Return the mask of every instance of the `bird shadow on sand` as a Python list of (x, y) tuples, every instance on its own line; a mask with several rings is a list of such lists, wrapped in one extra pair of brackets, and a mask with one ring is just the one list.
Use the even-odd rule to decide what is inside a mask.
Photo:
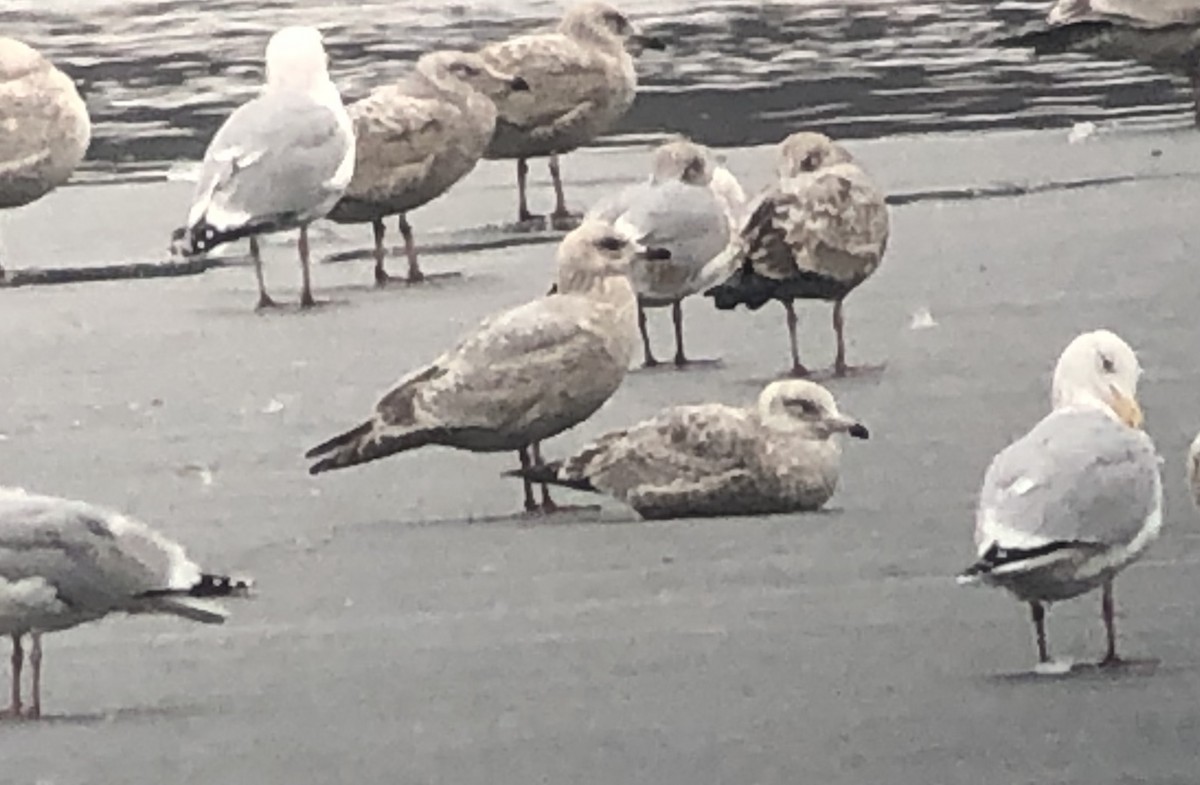
[(995, 684), (1037, 684), (1049, 682), (1110, 682), (1150, 677), (1181, 668), (1162, 668), (1160, 660), (1152, 658), (1124, 660), (1116, 665), (1104, 666), (1092, 661), (1075, 662), (1058, 669), (1042, 671), (1034, 669), (1017, 672), (994, 674), (984, 677), (987, 682)]
[(197, 309), (201, 312), (216, 316), (230, 317), (273, 318), (315, 316), (324, 312), (354, 305), (351, 300), (339, 297), (331, 298), (318, 297), (314, 306), (301, 307), (296, 297), (289, 294), (289, 300), (277, 299), (275, 307), (257, 308), (250, 302), (240, 307), (235, 303), (231, 303)]
[(860, 380), (876, 383), (880, 382), (885, 374), (887, 367), (886, 363), (857, 366), (850, 368), (843, 374), (838, 374), (832, 366), (814, 370), (806, 375), (794, 375), (789, 369), (775, 376), (766, 378), (762, 377), (748, 378), (743, 380), (745, 384), (761, 388), (772, 382), (789, 379), (802, 379), (822, 384), (835, 384), (840, 382)]
[(156, 722), (163, 719), (168, 719), (199, 716), (207, 712), (207, 708), (200, 704), (187, 704), (183, 705), (130, 707), (101, 712), (77, 713), (44, 713), (37, 719), (0, 717), (0, 728), (52, 726), (81, 727), (145, 721)]
[[(444, 241), (418, 244), (417, 249), (420, 258), (444, 255), (455, 255), (536, 245), (558, 244), (567, 232), (548, 227), (542, 222), (532, 222), (490, 225), (452, 234), (450, 239)], [(322, 264), (335, 264), (344, 262), (374, 260), (374, 250), (369, 248), (361, 248), (329, 255), (321, 259)], [(389, 258), (400, 260), (406, 258), (403, 247), (392, 247), (389, 251)]]
[(653, 365), (642, 364), (629, 370), (629, 374), (655, 374), (701, 372), (724, 369), (724, 361), (720, 358), (702, 358), (689, 360), (684, 365), (678, 365), (670, 360), (660, 361)]

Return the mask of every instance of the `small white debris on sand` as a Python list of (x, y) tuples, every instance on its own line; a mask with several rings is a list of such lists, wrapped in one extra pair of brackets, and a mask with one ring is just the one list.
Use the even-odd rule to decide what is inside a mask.
[(1083, 141), (1094, 135), (1097, 131), (1097, 127), (1095, 123), (1090, 121), (1083, 121), (1075, 124), (1068, 133), (1068, 143), (1075, 144)]
[(913, 313), (910, 325), (910, 329), (915, 330), (928, 329), (938, 326), (930, 311), (927, 307), (921, 307)]

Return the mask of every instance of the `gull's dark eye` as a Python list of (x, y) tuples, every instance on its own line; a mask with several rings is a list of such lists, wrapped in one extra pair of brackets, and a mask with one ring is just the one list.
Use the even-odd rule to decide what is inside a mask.
[(603, 16), (604, 22), (610, 29), (619, 34), (626, 33), (630, 27), (628, 20), (620, 13), (615, 11), (605, 12)]
[(1102, 354), (1100, 357), (1103, 371), (1110, 374), (1115, 373), (1115, 363), (1112, 358)]
[(790, 408), (798, 408), (804, 415), (814, 415), (819, 413), (819, 409), (813, 401), (803, 398), (789, 399), (785, 401), (785, 405)]
[(615, 236), (609, 235), (596, 242), (596, 246), (606, 251), (613, 252), (619, 251), (626, 245), (625, 241)]

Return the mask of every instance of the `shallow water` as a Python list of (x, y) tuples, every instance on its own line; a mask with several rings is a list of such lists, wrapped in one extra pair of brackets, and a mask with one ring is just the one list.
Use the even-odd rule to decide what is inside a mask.
[[(632, 17), (672, 42), (668, 54), (651, 53), (642, 60), (643, 96), (607, 142), (636, 134), (683, 131), (713, 146), (742, 146), (774, 141), (800, 126), (815, 126), (842, 137), (873, 137), (915, 132), (1059, 126), (1082, 120), (1120, 119), (1157, 125), (1189, 123), (1190, 103), (1182, 85), (1138, 66), (1079, 58), (1033, 61), (1026, 53), (1000, 50), (986, 43), (989, 36), (1033, 21), (1046, 12), (1044, 3), (967, 0), (919, 2), (816, 0), (812, 2), (686, 2), (682, 0), (627, 0), (621, 5)], [(310, 23), (325, 29), (334, 63), (334, 76), (347, 99), (358, 98), (373, 86), (401, 74), (421, 52), (438, 47), (473, 47), (553, 20), (563, 5), (540, 1), (465, 0), (455, 3), (370, 0), (351, 7), (325, 0), (212, 0), (201, 14), (194, 3), (176, 1), (121, 3), (105, 0), (10, 0), (0, 12), (0, 28), (44, 51), (79, 80), (96, 123), (91, 168), (161, 167), (163, 162), (197, 158), (226, 113), (259, 89), (262, 48), (271, 31), (286, 23)]]

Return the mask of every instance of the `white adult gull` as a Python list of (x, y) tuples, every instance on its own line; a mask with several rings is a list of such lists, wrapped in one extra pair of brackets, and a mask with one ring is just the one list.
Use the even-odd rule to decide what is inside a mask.
[[(634, 257), (666, 257), (666, 252), (635, 245), (603, 221), (587, 221), (564, 238), (558, 250), (558, 295), (535, 300), (489, 318), (451, 350), (401, 379), (377, 404), (370, 419), (310, 450), (305, 457), (320, 459), (309, 468), (311, 474), (345, 468), (428, 445), (443, 445), (475, 452), (517, 451), (523, 467), (531, 465), (530, 447), (586, 420), (614, 394), (624, 380), (636, 339), (636, 298), (627, 275)], [(539, 509), (528, 481), (525, 490), (526, 511)], [(540, 507), (547, 512), (554, 508), (547, 492)]]
[[(35, 50), (18, 40), (0, 36), (0, 209), (15, 208), (34, 202), (67, 181), (83, 159), (90, 142), (91, 126), (87, 109), (72, 80)], [(0, 280), (5, 276), (0, 266)]]
[[(37, 718), (41, 713), (42, 634), (68, 629), (115, 613), (172, 615), (207, 624), (221, 624), (227, 614), (209, 598), (244, 595), (250, 587), (248, 581), (205, 573), (186, 555), (182, 547), (135, 519), (82, 502), (27, 493), (20, 489), (0, 488), (0, 634), (12, 638), (11, 704), (6, 714), (11, 717)], [(21, 677), (24, 664), (23, 636), (30, 635), (31, 700), (27, 708), (22, 702)]]
[(818, 133), (798, 132), (780, 143), (776, 183), (759, 195), (733, 244), (729, 278), (705, 292), (720, 310), (731, 310), (742, 304), (755, 311), (773, 299), (784, 304), (790, 341), (793, 376), (808, 376), (809, 370), (800, 362), (794, 299), (831, 300), (837, 349), (834, 364), (834, 375), (842, 376), (852, 370), (846, 361), (843, 304), (845, 298), (878, 269), (886, 249), (890, 228), (888, 211), (883, 194), (845, 148)]
[(456, 51), (438, 51), (421, 56), (409, 78), (379, 88), (347, 108), (354, 125), (357, 152), (354, 174), (344, 195), (327, 217), (339, 223), (371, 222), (374, 236), (376, 285), (385, 285), (390, 278), (385, 269), (384, 218), (396, 214), (408, 261), (408, 283), (423, 280), (407, 213), (439, 197), (474, 169), (495, 131), (496, 107), (487, 94), (528, 90), (527, 82), (519, 76), (500, 72), (488, 65), (478, 54)]
[(734, 407), (716, 403), (671, 407), (632, 427), (608, 432), (563, 461), (536, 466), (509, 474), (577, 489), (608, 494), (632, 506), (645, 519), (776, 514), (817, 510), (831, 498), (839, 481), (841, 449), (835, 437), (843, 432), (857, 438), (869, 438), (866, 426), (839, 411), (833, 396), (825, 388), (803, 379), (773, 382), (763, 390), (755, 407)]
[(529, 158), (549, 156), (549, 167), (555, 194), (555, 208), (550, 218), (558, 225), (571, 220), (562, 185), (559, 156), (588, 143), (609, 130), (632, 106), (638, 86), (633, 59), (626, 47), (664, 49), (662, 40), (641, 34), (621, 12), (604, 2), (583, 2), (569, 9), (555, 29), (522, 35), (484, 47), (480, 53), (498, 70), (523, 76), (531, 89), (525, 92), (500, 91), (492, 95), (499, 112), (496, 131), (485, 155), (488, 159), (517, 159), (518, 220), (523, 223), (535, 218), (528, 208), (526, 185)]
[(276, 305), (266, 292), (257, 235), (299, 227), (298, 249), (302, 270), (301, 307), (313, 306), (307, 224), (330, 213), (352, 179), (355, 161), (355, 143), (352, 123), (328, 74), (328, 60), (319, 31), (309, 27), (286, 27), (273, 34), (266, 48), (266, 83), (261, 94), (234, 111), (218, 131), (207, 149), (185, 228), (176, 233), (185, 254), (204, 253), (228, 241), (249, 237), (259, 291), (258, 308)]
[(671, 306), (676, 340), (675, 366), (683, 366), (689, 363), (684, 351), (682, 300), (701, 291), (714, 282), (705, 275), (707, 265), (728, 246), (730, 239), (730, 214), (712, 186), (712, 169), (706, 149), (685, 139), (666, 142), (655, 150), (650, 179), (628, 188), (589, 211), (590, 216), (612, 221), (616, 228), (644, 245), (664, 248), (671, 252), (670, 261), (634, 262), (631, 275), (639, 300), (638, 317), (644, 352), (644, 364), (648, 367), (659, 364), (652, 351), (646, 324), (645, 309)]
[(1035, 630), (1040, 668), (1051, 664), (1045, 633), (1045, 605), (1102, 588), (1102, 614), (1107, 636), (1107, 651), (1100, 665), (1118, 665), (1112, 583), (1118, 573), (1141, 556), (1162, 527), (1162, 490), (1158, 458), (1151, 440), (1140, 428), (1143, 416), (1135, 398), (1140, 369), (1134, 350), (1113, 332), (1101, 330), (1078, 335), (1064, 350), (1054, 371), (1052, 409), (1030, 432), (997, 454), (986, 472), (976, 515), (975, 543), (979, 560), (958, 577), (962, 583), (981, 583), (1006, 589), (1030, 606)]

